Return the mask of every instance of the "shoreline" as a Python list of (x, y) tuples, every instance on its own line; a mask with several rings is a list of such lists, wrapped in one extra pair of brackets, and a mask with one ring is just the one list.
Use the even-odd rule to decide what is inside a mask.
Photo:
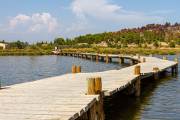
[[(96, 53), (113, 54), (135, 54), (148, 55), (152, 54), (167, 55), (175, 55), (180, 53), (180, 48), (162, 48), (164, 49), (159, 48), (155, 49), (135, 48), (119, 48), (121, 49), (115, 48), (66, 48), (61, 50), (64, 52), (77, 52), (92, 53)], [(27, 49), (29, 50), (23, 49), (8, 49), (6, 50), (0, 50), (0, 56), (27, 56), (31, 55), (31, 56), (48, 55), (54, 55), (51, 49), (45, 50)]]

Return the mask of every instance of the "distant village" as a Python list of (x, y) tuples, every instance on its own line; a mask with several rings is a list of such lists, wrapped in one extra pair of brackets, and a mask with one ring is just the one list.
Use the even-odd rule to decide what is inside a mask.
[(8, 44), (6, 43), (0, 43), (0, 49), (3, 49), (4, 50), (8, 48)]

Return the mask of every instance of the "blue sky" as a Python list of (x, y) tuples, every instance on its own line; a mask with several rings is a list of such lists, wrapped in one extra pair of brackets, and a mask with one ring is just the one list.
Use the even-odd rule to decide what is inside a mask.
[(21, 40), (31, 42), (42, 41), (50, 41), (57, 37), (61, 36), (66, 38), (69, 37), (69, 38), (84, 34), (91, 33), (96, 33), (110, 31), (116, 31), (128, 27), (128, 28), (142, 26), (146, 24), (153, 23), (164, 23), (167, 21), (172, 23), (176, 22), (180, 22), (180, 7), (177, 5), (180, 5), (180, 0), (0, 0), (1, 4), (0, 5), (0, 40), (12, 41), (15, 40)]

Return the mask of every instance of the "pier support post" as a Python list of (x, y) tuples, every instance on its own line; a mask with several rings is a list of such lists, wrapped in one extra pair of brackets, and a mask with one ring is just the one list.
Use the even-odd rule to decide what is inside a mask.
[(178, 64), (176, 64), (175, 67), (175, 74), (178, 74)]
[(99, 57), (97, 53), (96, 55), (96, 63), (98, 63), (99, 59)]
[(89, 120), (104, 120), (104, 116), (103, 101), (103, 96), (104, 96), (102, 92), (102, 82), (101, 77), (94, 77), (90, 78), (87, 78), (88, 85), (87, 94), (88, 95), (95, 95), (99, 94), (100, 98), (99, 96), (99, 101), (95, 102), (97, 103), (93, 105), (87, 113), (88, 119)]
[(140, 78), (138, 78), (135, 83), (135, 96), (138, 97), (140, 96), (141, 92), (141, 82)]
[(124, 58), (120, 57), (119, 59), (119, 63), (122, 64), (124, 64)]
[(178, 74), (178, 57), (175, 57), (174, 60), (176, 62), (175, 69), (175, 74)]
[(141, 69), (139, 65), (138, 65), (136, 66), (135, 66), (134, 70), (134, 74), (137, 75), (138, 75), (138, 77), (136, 81), (135, 82), (135, 96), (138, 97), (140, 96), (141, 92)]
[(90, 55), (90, 58), (92, 62), (93, 60), (93, 55)]
[(175, 75), (177, 75), (178, 71), (178, 64), (175, 65), (171, 67), (171, 72), (172, 76)]
[(88, 55), (85, 55), (85, 59), (88, 59)]
[(154, 75), (154, 80), (158, 80), (159, 78), (159, 68), (158, 67), (154, 67), (153, 70), (154, 74), (153, 77)]
[(76, 65), (73, 65), (72, 68), (72, 73), (76, 73)]
[(136, 60), (134, 60), (132, 59), (130, 64), (132, 65), (136, 64)]
[(100, 56), (100, 61), (105, 61), (103, 56)]
[(112, 57), (107, 57), (109, 58), (109, 62), (112, 62)]
[(76, 69), (76, 73), (81, 73), (81, 66), (77, 66)]
[(175, 72), (175, 66), (172, 66), (171, 69), (171, 75), (173, 76)]
[(109, 58), (107, 53), (106, 55), (106, 64), (110, 63), (109, 62)]

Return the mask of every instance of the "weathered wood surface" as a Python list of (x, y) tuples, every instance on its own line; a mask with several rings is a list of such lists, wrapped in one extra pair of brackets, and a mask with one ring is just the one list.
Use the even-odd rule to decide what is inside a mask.
[[(99, 100), (99, 95), (86, 95), (87, 91), (87, 83), (86, 79), (90, 77), (95, 77), (100, 76), (102, 79), (102, 89), (105, 93), (106, 96), (111, 95), (125, 88), (135, 80), (136, 80), (138, 76), (134, 74), (134, 66), (130, 66), (119, 70), (111, 70), (102, 72), (86, 73), (70, 74), (66, 74), (61, 76), (48, 78), (32, 82), (19, 84), (6, 87), (6, 89), (0, 89), (0, 120), (49, 120), (73, 120), (77, 118), (87, 111), (95, 102)], [(158, 67), (160, 71), (162, 71), (173, 66), (177, 64), (176, 62), (161, 59), (152, 57), (146, 57), (146, 62), (141, 63), (137, 64), (141, 66), (141, 74), (144, 75), (153, 74), (153, 67)], [(139, 59), (137, 57), (123, 56), (126, 58), (137, 60)], [(110, 57), (119, 57), (119, 55), (107, 55)], [(139, 61), (143, 60), (142, 57)]]

